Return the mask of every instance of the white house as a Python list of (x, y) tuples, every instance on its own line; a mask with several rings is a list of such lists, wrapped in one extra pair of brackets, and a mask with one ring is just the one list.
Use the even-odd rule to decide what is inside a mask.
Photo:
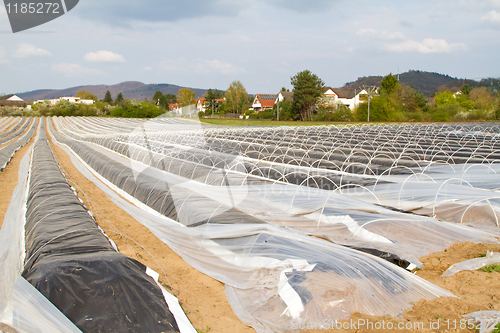
[(57, 99), (43, 100), (38, 100), (34, 103), (43, 103), (46, 101), (48, 101), (50, 105), (55, 105), (57, 102), (65, 100), (71, 103), (79, 104), (83, 104), (90, 105), (94, 104), (94, 101), (92, 100), (81, 99), (80, 97), (61, 97)]
[(206, 107), (205, 104), (206, 98), (201, 97), (203, 98), (198, 98), (196, 101), (196, 111), (197, 113), (201, 112), (205, 112)]
[(354, 90), (338, 89), (334, 89), (328, 86), (325, 90), (324, 95), (321, 99), (319, 104), (329, 106), (336, 106), (341, 104), (346, 106), (353, 110), (361, 103), (360, 96), (366, 95), (367, 93), (365, 89), (359, 90), (361, 91)]
[(14, 95), (12, 96), (11, 97), (7, 99), (7, 101), (20, 102), (21, 102), (24, 100), (22, 99), (16, 95)]

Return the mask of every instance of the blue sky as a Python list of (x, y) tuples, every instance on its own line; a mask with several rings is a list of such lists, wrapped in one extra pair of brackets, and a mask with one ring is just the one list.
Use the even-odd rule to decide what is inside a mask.
[(12, 34), (4, 5), (0, 6), (0, 93), (12, 93), (40, 89), (57, 89), (88, 84), (111, 84), (135, 80), (147, 83), (167, 83), (197, 88), (216, 88), (225, 90), (233, 80), (241, 80), (249, 93), (275, 93), (282, 87), (291, 88), (290, 77), (307, 68), (317, 75), (329, 86), (338, 87), (361, 76), (378, 75), (415, 70), (437, 72), (460, 78), (500, 77), (500, 0), (422, 0), (418, 1), (322, 0), (303, 1), (297, 0), (148, 0), (138, 1), (116, 0), (81, 0), (75, 8), (60, 18), (24, 32)]

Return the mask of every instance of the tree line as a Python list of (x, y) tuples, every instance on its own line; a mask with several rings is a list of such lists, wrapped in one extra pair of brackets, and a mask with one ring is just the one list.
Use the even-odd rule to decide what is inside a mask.
[[(208, 117), (213, 114), (219, 117), (237, 117), (241, 115), (248, 116), (252, 119), (277, 119), (279, 111), (279, 120), (296, 121), (323, 121), (346, 122), (353, 121), (362, 122), (368, 120), (382, 122), (411, 122), (482, 121), (500, 120), (500, 94), (493, 84), (489, 87), (470, 87), (467, 83), (460, 87), (451, 87), (442, 86), (429, 98), (418, 92), (407, 84), (400, 83), (395, 75), (389, 74), (382, 78), (378, 87), (373, 87), (369, 103), (367, 94), (360, 97), (365, 100), (352, 110), (343, 104), (324, 103), (325, 82), (309, 70), (304, 70), (291, 77), (290, 82), (293, 87), (293, 99), (281, 101), (278, 110), (276, 105), (271, 109), (256, 113), (250, 108), (254, 97), (247, 92), (241, 81), (233, 81), (225, 91), (217, 89), (208, 89), (204, 96), (205, 112), (200, 112), (199, 117)], [(120, 91), (114, 100), (108, 89), (102, 101), (86, 90), (79, 91), (76, 96), (81, 98), (95, 100), (93, 105), (76, 104), (61, 100), (53, 106), (46, 103), (35, 104), (27, 115), (42, 116), (97, 116), (147, 118), (156, 117), (169, 112), (173, 105), (180, 107), (196, 104), (195, 92), (188, 88), (178, 90), (177, 94), (164, 94), (160, 91), (156, 91), (152, 98), (141, 101), (126, 99)]]

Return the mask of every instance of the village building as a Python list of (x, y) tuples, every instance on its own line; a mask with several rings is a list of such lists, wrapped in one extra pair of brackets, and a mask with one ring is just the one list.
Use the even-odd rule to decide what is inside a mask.
[(280, 91), (277, 95), (277, 97), (275, 101), (275, 105), (276, 104), (279, 102), (277, 101), (282, 102), (285, 100), (292, 102), (293, 101), (293, 97), (294, 93), (289, 91)]
[(80, 97), (61, 97), (56, 99), (42, 100), (38, 100), (34, 103), (43, 103), (41, 104), (48, 102), (50, 106), (51, 105), (55, 105), (57, 103), (61, 101), (67, 101), (71, 103), (80, 104), (90, 105), (94, 104), (94, 100), (81, 99)]
[(24, 100), (16, 95), (12, 95), (12, 96), (6, 99), (6, 101), (13, 102), (23, 102)]
[(255, 113), (273, 108), (275, 102), (278, 96), (277, 94), (257, 94), (254, 99), (254, 100), (252, 104), (252, 109), (253, 109)]
[[(207, 106), (208, 102), (206, 99), (207, 98), (202, 97), (197, 99), (195, 104), (196, 106), (196, 112), (211, 112), (211, 110), (207, 110), (208, 104)], [(216, 99), (214, 100), (218, 103), (222, 103), (225, 102), (225, 98), (221, 98), (223, 99)]]
[(359, 105), (362, 101), (360, 97), (367, 94), (366, 90), (364, 89), (357, 91), (358, 90), (338, 89), (334, 89), (330, 87), (326, 87), (323, 96), (319, 102), (320, 105), (329, 106), (336, 106), (343, 105), (353, 110)]

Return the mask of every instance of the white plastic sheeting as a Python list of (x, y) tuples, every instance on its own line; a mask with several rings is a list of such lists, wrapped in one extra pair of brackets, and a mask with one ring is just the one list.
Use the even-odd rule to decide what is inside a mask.
[(440, 277), (448, 277), (452, 276), (461, 271), (467, 270), (471, 271), (480, 269), (484, 267), (493, 265), (500, 264), (500, 253), (490, 252), (492, 251), (488, 251), (485, 257), (476, 258), (454, 264), (447, 269)]
[(500, 322), (500, 311), (480, 311), (472, 313), (462, 316), (470, 322), (477, 324), (475, 329), (479, 328), (479, 333), (490, 333), (499, 328)]

